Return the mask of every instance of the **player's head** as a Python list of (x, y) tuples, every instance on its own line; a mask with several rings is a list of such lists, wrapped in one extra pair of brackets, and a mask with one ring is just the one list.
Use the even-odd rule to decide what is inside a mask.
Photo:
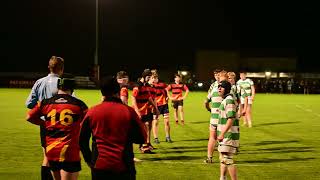
[(243, 70), (241, 71), (240, 72), (240, 78), (243, 80), (247, 79), (246, 78), (247, 72)]
[(145, 69), (142, 74), (143, 81), (144, 83), (148, 82), (152, 74), (151, 70), (149, 69)]
[(66, 73), (62, 74), (58, 80), (58, 84), (57, 85), (58, 89), (70, 94), (71, 95), (74, 90), (76, 85), (74, 76), (71, 74)]
[(223, 97), (224, 96), (230, 93), (231, 87), (230, 81), (229, 83), (227, 80), (222, 80), (224, 81), (219, 82), (218, 89), (219, 96)]
[(117, 78), (115, 78), (111, 76), (107, 76), (107, 77), (102, 78), (100, 82), (100, 90), (103, 96), (108, 97), (115, 96), (119, 96), (120, 86), (116, 79)]
[(154, 80), (154, 83), (158, 83), (159, 81), (159, 77), (157, 73), (155, 71), (154, 73), (153, 71), (152, 76)]
[(180, 83), (181, 79), (181, 76), (179, 74), (175, 74), (174, 79), (176, 83)]
[(50, 73), (54, 73), (60, 75), (64, 74), (63, 73), (64, 67), (64, 59), (60, 57), (54, 56), (52, 56), (49, 61), (48, 68), (50, 71)]
[(222, 71), (219, 69), (215, 69), (213, 72), (215, 80), (218, 81), (219, 81), (219, 73)]
[(229, 72), (227, 73), (228, 79), (228, 80), (233, 86), (235, 84), (236, 74), (233, 72)]
[(219, 81), (227, 80), (228, 79), (227, 72), (228, 71), (222, 70), (219, 72)]
[(127, 72), (123, 71), (119, 71), (117, 74), (117, 82), (122, 85), (125, 84), (127, 84), (129, 80), (129, 78)]

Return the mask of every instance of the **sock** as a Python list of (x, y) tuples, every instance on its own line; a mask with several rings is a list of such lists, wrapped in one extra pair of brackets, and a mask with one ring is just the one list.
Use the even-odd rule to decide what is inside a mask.
[(226, 180), (227, 179), (226, 176), (222, 176), (221, 175), (220, 180)]
[(53, 180), (52, 173), (51, 175), (50, 167), (44, 166), (42, 166), (41, 169), (41, 180)]

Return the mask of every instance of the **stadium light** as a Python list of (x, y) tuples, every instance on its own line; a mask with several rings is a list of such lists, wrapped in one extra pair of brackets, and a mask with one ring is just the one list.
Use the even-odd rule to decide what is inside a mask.
[(184, 77), (185, 76), (189, 73), (186, 71), (181, 71), (181, 73)]
[(196, 85), (198, 85), (198, 87), (202, 87), (203, 85), (204, 84), (200, 82)]
[(270, 71), (266, 71), (265, 74), (268, 79), (271, 75), (271, 72)]

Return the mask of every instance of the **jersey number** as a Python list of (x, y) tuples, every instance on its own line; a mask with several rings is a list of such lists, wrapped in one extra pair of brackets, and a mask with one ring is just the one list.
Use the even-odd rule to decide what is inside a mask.
[(51, 119), (51, 125), (55, 125), (56, 123), (56, 119), (60, 119), (59, 120), (62, 125), (68, 126), (72, 124), (73, 122), (73, 117), (70, 115), (74, 113), (69, 109), (65, 109), (63, 110), (59, 113), (57, 113), (56, 109), (52, 109), (47, 115), (47, 117)]

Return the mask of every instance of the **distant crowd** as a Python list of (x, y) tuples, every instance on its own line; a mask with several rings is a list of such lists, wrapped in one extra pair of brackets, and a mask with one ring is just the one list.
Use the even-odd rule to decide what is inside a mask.
[(309, 80), (303, 79), (252, 79), (255, 83), (255, 85), (257, 92), (262, 93), (277, 93), (292, 94), (290, 93), (299, 94), (319, 94), (320, 92), (320, 81), (318, 80), (313, 79)]

